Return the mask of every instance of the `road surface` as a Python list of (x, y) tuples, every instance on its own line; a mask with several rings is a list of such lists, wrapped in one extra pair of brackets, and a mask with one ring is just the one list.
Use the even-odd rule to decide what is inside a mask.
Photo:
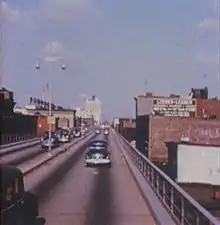
[(109, 144), (112, 160), (112, 167), (110, 168), (105, 167), (89, 168), (85, 167), (82, 154), (76, 162), (74, 162), (72, 167), (62, 180), (42, 199), (40, 199), (40, 215), (45, 216), (47, 223), (45, 224), (58, 225), (135, 225), (150, 225), (154, 224), (151, 214), (141, 195), (139, 190), (134, 180), (121, 156), (118, 146), (113, 141), (111, 135), (109, 137)]

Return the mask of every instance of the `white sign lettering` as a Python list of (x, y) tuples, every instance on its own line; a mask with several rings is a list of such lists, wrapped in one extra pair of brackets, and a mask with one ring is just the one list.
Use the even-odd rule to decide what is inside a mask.
[(196, 108), (196, 100), (194, 99), (188, 99), (174, 98), (172, 99), (155, 99), (153, 105), (153, 111), (156, 115), (173, 116), (177, 116), (186, 117), (195, 116)]

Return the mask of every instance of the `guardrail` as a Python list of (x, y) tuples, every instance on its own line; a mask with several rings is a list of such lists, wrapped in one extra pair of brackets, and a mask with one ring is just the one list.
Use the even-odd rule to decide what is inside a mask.
[(31, 139), (36, 137), (36, 134), (34, 133), (29, 133), (27, 134), (22, 135), (20, 134), (11, 134), (1, 135), (1, 145), (4, 145), (17, 142), (19, 141)]
[(146, 179), (156, 194), (170, 214), (172, 215), (177, 224), (184, 225), (220, 225), (220, 221), (219, 221), (197, 202), (162, 171), (156, 166), (146, 157), (135, 148), (122, 136), (116, 131), (119, 136), (129, 148), (129, 155), (131, 159), (138, 168), (139, 170)]

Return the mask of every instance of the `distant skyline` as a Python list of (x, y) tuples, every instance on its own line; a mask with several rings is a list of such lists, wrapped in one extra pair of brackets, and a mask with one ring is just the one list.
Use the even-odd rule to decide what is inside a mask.
[[(138, 1), (128, 0), (114, 1), (99, 0), (8, 0), (2, 3), (3, 17), (3, 86), (13, 91), (17, 102), (22, 105), (28, 102), (30, 96), (42, 97), (42, 92), (48, 81), (47, 75), (50, 69), (53, 79), (53, 102), (68, 107), (76, 107), (82, 104), (82, 94), (89, 96), (96, 95), (103, 104), (104, 114), (106, 118), (117, 116), (125, 117), (134, 115), (134, 97), (145, 92), (152, 92), (158, 95), (166, 95), (173, 93), (187, 95), (191, 87), (200, 88), (207, 86), (211, 96), (217, 96), (219, 92), (218, 87), (218, 47), (217, 0), (151, 1), (142, 0)], [(56, 43), (58, 53), (64, 56), (63, 60), (50, 66), (42, 62), (40, 72), (35, 69), (39, 56), (48, 51), (47, 47), (52, 41)], [(65, 63), (68, 68), (64, 71), (60, 70), (60, 63)]]

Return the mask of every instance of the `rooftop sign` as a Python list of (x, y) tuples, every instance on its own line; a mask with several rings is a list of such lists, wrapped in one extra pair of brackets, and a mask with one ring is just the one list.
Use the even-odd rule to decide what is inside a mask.
[(171, 116), (191, 117), (195, 117), (196, 109), (196, 101), (195, 99), (179, 98), (161, 98), (157, 99), (154, 99), (153, 102), (153, 111), (156, 115)]

